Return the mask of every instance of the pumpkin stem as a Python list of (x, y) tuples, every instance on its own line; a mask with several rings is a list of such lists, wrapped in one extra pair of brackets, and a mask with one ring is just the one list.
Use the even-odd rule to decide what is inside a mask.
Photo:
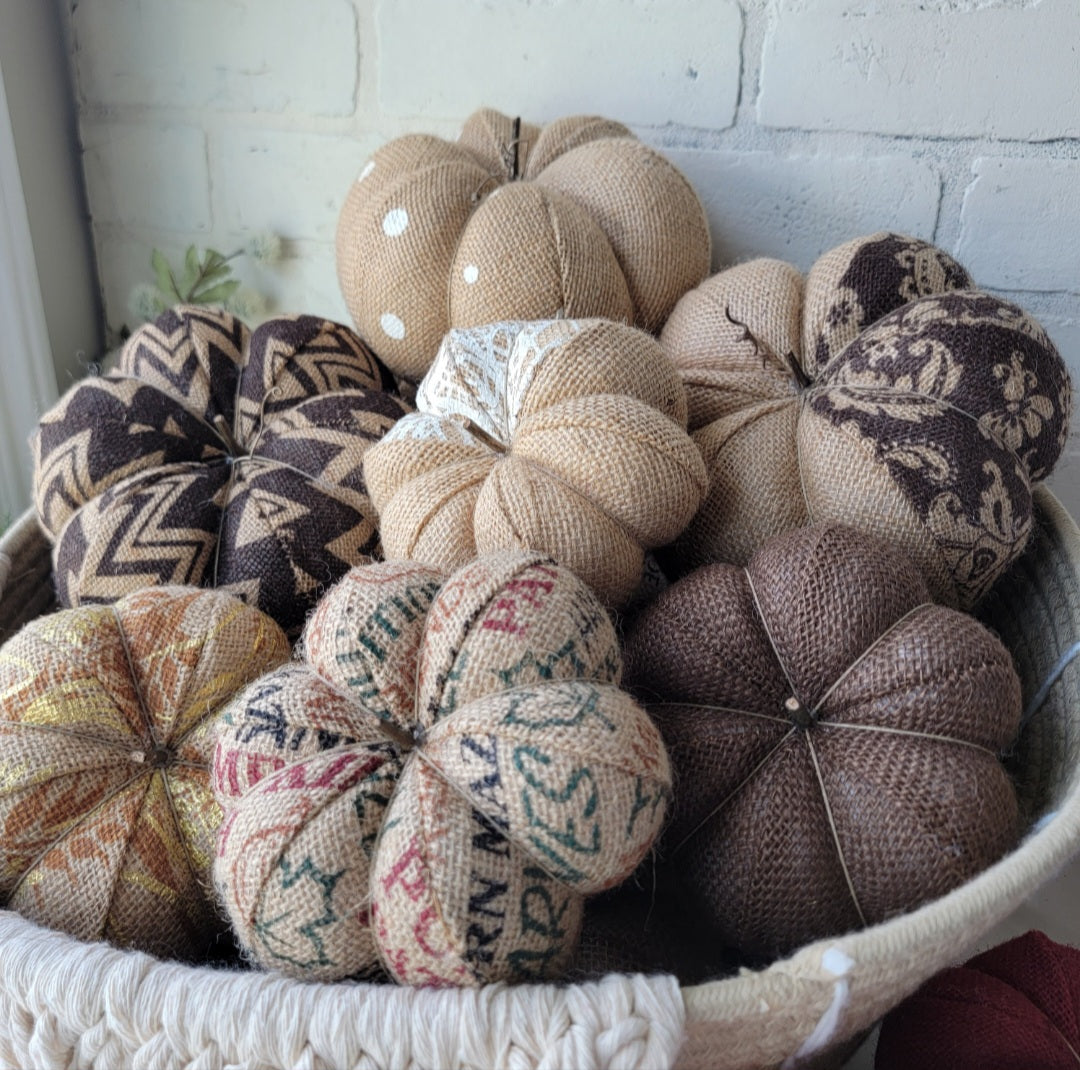
[(784, 712), (796, 727), (807, 729), (813, 726), (816, 721), (816, 717), (813, 711), (808, 710), (795, 695), (792, 695), (783, 702)]
[(521, 121), (520, 116), (514, 119), (513, 123), (511, 144), (512, 152), (511, 174), (510, 175), (511, 181), (516, 180), (519, 176), (519, 149), (520, 139)]
[(810, 386), (812, 381), (800, 365), (794, 352), (788, 352), (783, 359), (766, 343), (753, 334), (745, 323), (735, 318), (730, 312), (730, 308), (725, 306), (725, 317), (734, 325), (742, 328), (743, 333), (738, 341), (749, 341), (753, 347), (756, 355), (760, 356), (764, 367), (767, 358), (771, 358), (775, 362), (786, 368), (793, 375), (801, 391)]
[(233, 434), (228, 422), (223, 415), (219, 414), (213, 420), (214, 428), (225, 444), (231, 457), (237, 457), (244, 456), (245, 452), (238, 442)]

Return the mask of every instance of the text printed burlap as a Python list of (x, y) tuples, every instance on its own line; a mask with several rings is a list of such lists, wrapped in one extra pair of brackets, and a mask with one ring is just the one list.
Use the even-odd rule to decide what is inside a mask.
[(657, 331), (680, 296), (703, 279), (709, 270), (711, 241), (705, 210), (684, 176), (659, 153), (638, 141), (624, 125), (594, 117), (568, 117), (539, 128), (483, 108), (468, 119), (456, 144), (417, 133), (393, 140), (375, 153), (349, 191), (337, 228), (337, 268), (342, 291), (359, 333), (396, 372), (416, 381), (427, 371), (445, 333), (452, 327), (472, 327), (501, 320), (602, 317)]
[(692, 518), (707, 484), (701, 457), (685, 430), (685, 395), (677, 373), (651, 336), (625, 325), (603, 320), (551, 320), (528, 323), (513, 321), (450, 331), (417, 394), (417, 412), (403, 419), (366, 455), (364, 473), (380, 518), (380, 531), (386, 556), (415, 559), (449, 572), (480, 554), (508, 548), (540, 550), (576, 572), (608, 606), (625, 605), (641, 579), (645, 549), (669, 543)]
[(271, 619), (224, 592), (162, 587), (144, 589), (110, 606), (85, 606), (37, 619), (0, 648), (0, 889), (6, 906), (43, 925), (64, 930), (84, 940), (104, 940), (168, 957), (199, 957), (225, 928), (210, 889), (210, 869), (221, 813), (209, 785), (214, 725), (221, 707), (253, 679), (289, 657), (289, 642)]
[(1016, 793), (999, 759), (1020, 726), (1020, 685), (1008, 652), (979, 622), (957, 611), (934, 605), (916, 567), (882, 542), (846, 527), (828, 525), (796, 530), (767, 542), (744, 569), (722, 564), (703, 567), (667, 589), (638, 619), (627, 642), (627, 682), (646, 702), (667, 741), (678, 781), (673, 816), (665, 837), (665, 861), (692, 899), (694, 913), (728, 945), (756, 962), (770, 961), (816, 939), (876, 924), (950, 891), (997, 859), (1014, 843), (1018, 831)]
[(684, 570), (713, 560), (744, 564), (767, 537), (810, 522), (844, 522), (886, 539), (917, 562), (938, 601), (970, 608), (1019, 555), (1031, 531), (1031, 485), (1048, 475), (1063, 447), (1071, 413), (1071, 386), (1063, 360), (1037, 322), (1005, 299), (969, 289), (967, 274), (944, 253), (921, 241), (884, 233), (855, 241), (821, 257), (804, 282), (795, 269), (778, 261), (756, 260), (713, 276), (682, 300), (665, 327), (661, 341), (687, 385), (691, 429), (709, 470), (710, 490), (667, 563)]
[(303, 633), (303, 659), (254, 683), (226, 713), (215, 758), (215, 790), (226, 812), (215, 867), (216, 881), (242, 944), (255, 962), (297, 978), (332, 979), (386, 972), (401, 983), (469, 985), (559, 976), (577, 946), (584, 897), (624, 880), (646, 854), (663, 820), (671, 777), (659, 735), (644, 711), (617, 687), (622, 668), (613, 626), (594, 596), (571, 573), (536, 555), (501, 553), (482, 558), (447, 579), (424, 565), (394, 561), (355, 568), (321, 601)]
[(258, 606), (294, 634), (321, 591), (378, 547), (374, 515), (362, 477), (362, 455), (409, 407), (382, 389), (382, 368), (349, 328), (312, 316), (275, 317), (251, 332), (228, 312), (180, 306), (139, 329), (125, 345), (117, 371), (76, 384), (43, 418), (33, 440), (36, 506), (42, 525), (53, 541), (56, 583), (62, 605), (109, 602), (152, 582), (223, 587)]

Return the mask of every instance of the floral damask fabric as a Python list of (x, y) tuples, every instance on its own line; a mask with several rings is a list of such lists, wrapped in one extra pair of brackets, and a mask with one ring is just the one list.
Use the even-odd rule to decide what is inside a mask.
[(965, 286), (968, 274), (946, 254), (923, 242), (895, 235), (873, 235), (827, 253), (806, 277), (779, 261), (757, 260), (719, 273), (683, 299), (665, 328), (661, 341), (686, 383), (694, 438), (709, 468), (710, 486), (698, 514), (676, 544), (667, 564), (681, 570), (713, 560), (744, 564), (765, 539), (808, 522), (845, 522), (889, 540), (917, 560), (938, 599), (964, 607), (972, 606), (1021, 552), (1032, 527), (1031, 485), (1048, 475), (1064, 446), (1071, 414), (1071, 384), (1063, 361), (1039, 323), (1011, 302)]

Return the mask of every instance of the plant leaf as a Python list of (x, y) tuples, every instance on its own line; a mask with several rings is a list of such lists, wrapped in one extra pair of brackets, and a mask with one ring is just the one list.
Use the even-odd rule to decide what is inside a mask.
[(151, 261), (159, 290), (170, 299), (183, 300), (179, 291), (168, 260), (159, 249), (153, 248)]
[(201, 304), (215, 304), (222, 303), (229, 299), (241, 285), (240, 281), (233, 279), (200, 291), (191, 298)]
[(201, 268), (197, 250), (195, 245), (189, 245), (185, 254), (184, 270), (177, 289), (183, 294), (185, 300), (191, 300), (195, 288), (200, 279)]

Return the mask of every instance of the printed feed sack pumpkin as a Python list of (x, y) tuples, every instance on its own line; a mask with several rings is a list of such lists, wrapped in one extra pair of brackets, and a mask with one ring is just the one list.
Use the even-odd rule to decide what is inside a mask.
[(181, 305), (136, 331), (124, 347), (117, 371), (76, 384), (42, 419), (33, 440), (36, 508), (43, 529), (55, 543), (53, 561), (59, 600), (65, 605), (110, 601), (152, 582), (225, 587), (272, 615), (288, 632), (295, 633), (322, 590), (377, 548), (375, 517), (362, 477), (362, 455), (409, 407), (382, 389), (382, 368), (360, 340), (346, 327), (311, 316), (277, 317), (251, 331), (228, 312)]
[(1032, 524), (1031, 485), (1048, 475), (1063, 447), (1071, 413), (1071, 388), (1064, 362), (1038, 323), (1005, 299), (973, 290), (965, 271), (943, 252), (917, 239), (879, 233), (850, 243), (820, 258), (804, 281), (794, 267), (776, 260), (756, 260), (717, 274), (682, 299), (664, 329), (661, 343), (680, 371), (688, 392), (689, 425), (709, 471), (710, 490), (666, 563), (678, 570), (717, 560), (743, 564), (769, 536), (812, 522), (843, 522), (886, 538), (918, 563), (936, 599), (965, 608), (972, 606), (1023, 550)]
[(530, 548), (547, 553), (582, 577), (607, 605), (623, 606), (641, 579), (645, 549), (669, 543), (692, 518), (707, 483), (700, 455), (685, 430), (685, 396), (677, 374), (653, 337), (628, 326), (604, 320), (551, 320), (536, 322), (507, 322), (450, 331), (417, 394), (417, 412), (401, 420), (366, 456), (364, 474), (380, 518), (380, 531), (386, 556), (420, 560), (449, 572), (480, 554), (503, 548)]
[(215, 724), (221, 708), (248, 683), (289, 657), (290, 647), (282, 630), (268, 617), (225, 592), (155, 586), (131, 594), (108, 606), (86, 605), (33, 620), (0, 649), (0, 903), (38, 923), (87, 940), (102, 940), (168, 957), (199, 958), (227, 928), (212, 896), (210, 872), (221, 813), (209, 783)]
[(1019, 729), (1021, 690), (1008, 650), (977, 621), (957, 610), (935, 605), (915, 565), (880, 540), (843, 525), (802, 528), (767, 541), (744, 569), (722, 563), (702, 567), (665, 590), (639, 617), (626, 643), (627, 684), (645, 703), (666, 738), (678, 788), (662, 857), (698, 919), (723, 943), (755, 962), (783, 956), (806, 942), (877, 923), (952, 890), (1010, 849), (1018, 832), (1018, 806), (1011, 781), (999, 759)]
[(468, 118), (457, 143), (414, 133), (389, 142), (363, 167), (345, 202), (337, 229), (337, 265), (341, 288), (358, 331), (394, 371), (415, 381), (427, 371), (445, 333), (452, 327), (470, 327), (500, 320), (605, 317), (657, 332), (679, 297), (705, 277), (710, 265), (710, 234), (702, 204), (682, 174), (656, 151), (641, 143), (623, 125), (593, 116), (562, 118), (540, 129), (485, 108)]
[(226, 812), (214, 874), (239, 938), (252, 960), (295, 977), (325, 980), (387, 972), (400, 983), (468, 985), (558, 977), (575, 953), (585, 895), (611, 888), (632, 872), (651, 845), (664, 816), (671, 776), (659, 734), (643, 710), (618, 685), (622, 665), (613, 625), (593, 595), (570, 572), (535, 554), (503, 553), (478, 559), (449, 578), (424, 565), (391, 561), (355, 568), (321, 601), (304, 630), (302, 659), (256, 681), (225, 713), (215, 759), (215, 790)]

